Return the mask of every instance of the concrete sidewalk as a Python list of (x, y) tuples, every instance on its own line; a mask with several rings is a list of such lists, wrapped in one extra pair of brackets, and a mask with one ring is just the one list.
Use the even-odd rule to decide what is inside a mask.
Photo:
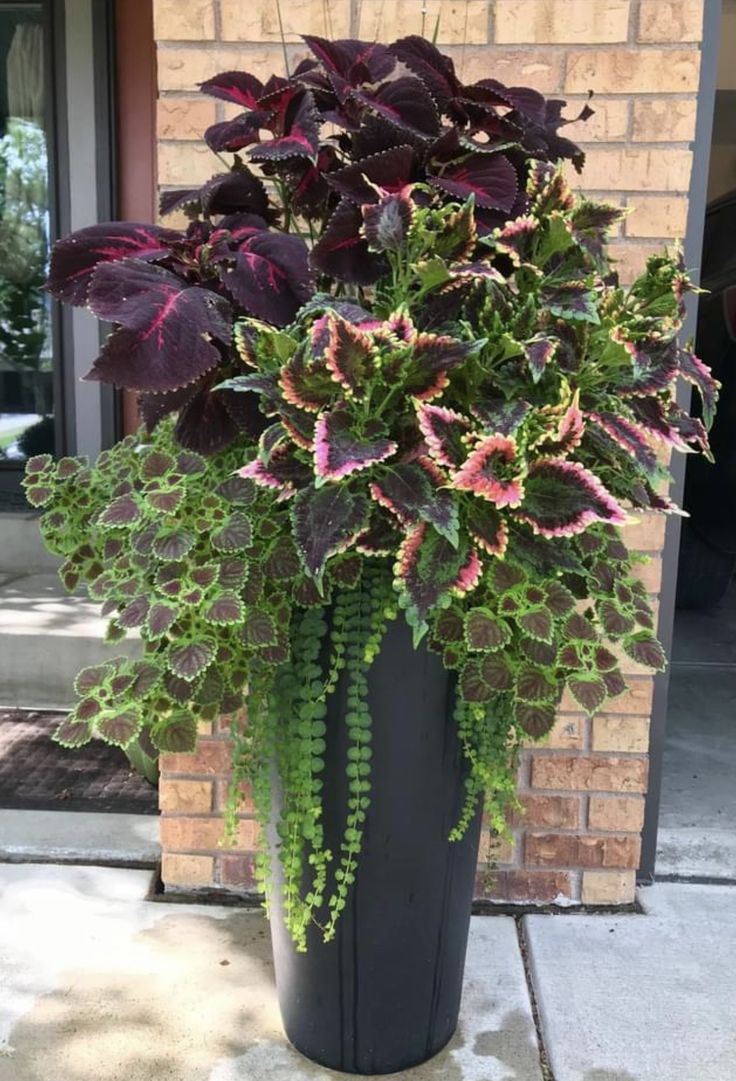
[[(329, 1081), (347, 1077), (307, 1063), (284, 1041), (274, 992), (267, 923), (257, 911), (146, 901), (151, 872), (91, 867), (18, 864), (0, 866), (0, 1081), (274, 1081)], [(535, 915), (520, 921), (552, 1075), (542, 1065), (516, 920), (506, 916), (473, 919), (460, 1030), (448, 1048), (426, 1065), (399, 1075), (407, 1081), (690, 1081), (731, 1081), (736, 1075), (736, 888), (666, 885), (644, 891), (648, 915)]]

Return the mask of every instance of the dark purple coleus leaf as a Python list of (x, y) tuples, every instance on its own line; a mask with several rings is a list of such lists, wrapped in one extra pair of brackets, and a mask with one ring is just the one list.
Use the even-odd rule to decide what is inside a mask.
[(321, 488), (306, 488), (298, 493), (292, 505), (291, 515), (294, 539), (306, 570), (315, 580), (320, 581), (326, 563), (330, 556), (346, 550), (367, 525), (369, 508), (368, 502), (364, 496), (352, 492), (344, 485), (329, 484)]
[(397, 452), (397, 443), (382, 436), (363, 436), (351, 427), (351, 418), (345, 411), (336, 410), (330, 413), (323, 413), (316, 422), (314, 440), (315, 475), (324, 479), (334, 481), (383, 461)]
[(245, 72), (233, 71), (226, 71), (199, 84), (202, 92), (219, 99), (237, 104), (248, 109), (253, 109), (257, 108), (259, 98), (263, 95), (264, 89), (263, 84), (254, 76)]
[(427, 137), (436, 136), (440, 129), (438, 114), (432, 98), (421, 81), (413, 76), (403, 76), (384, 83), (375, 91), (364, 88), (353, 90), (349, 96), (351, 102), (356, 102), (370, 111), (389, 121), (398, 128)]
[(321, 117), (316, 107), (312, 94), (307, 90), (288, 106), (284, 116), (282, 133), (272, 140), (264, 141), (249, 155), (252, 161), (262, 163), (279, 162), (289, 159), (304, 158), (311, 161), (316, 159), (319, 147)]
[(358, 206), (378, 202), (380, 195), (379, 189), (386, 193), (398, 193), (408, 186), (416, 177), (417, 157), (413, 147), (402, 145), (368, 156), (357, 162), (332, 172), (327, 178), (327, 183), (342, 196)]
[(399, 40), (388, 47), (390, 52), (416, 75), (428, 89), (437, 103), (442, 108), (457, 95), (460, 89), (460, 84), (455, 74), (453, 62), (426, 39), (417, 35), (410, 35)]
[(586, 322), (596, 324), (600, 322), (597, 303), (597, 295), (591, 289), (586, 281), (571, 280), (545, 286), (540, 294), (543, 305), (553, 314), (562, 319), (578, 322)]
[(215, 175), (200, 188), (198, 197), (203, 214), (208, 215), (222, 214), (226, 215), (246, 212), (254, 214), (268, 220), (272, 217), (269, 205), (267, 192), (262, 183), (250, 170), (242, 166), (236, 170), (227, 173)]
[(371, 249), (378, 251), (388, 251), (401, 252), (405, 247), (414, 212), (414, 204), (407, 194), (397, 193), (383, 196), (377, 204), (365, 206), (363, 210), (364, 234)]
[(626, 638), (623, 644), (625, 652), (633, 659), (644, 666), (661, 672), (666, 668), (667, 660), (663, 647), (654, 635), (643, 632), (639, 632)]
[(427, 178), (429, 182), (462, 201), (473, 195), (479, 207), (510, 211), (517, 196), (518, 186), (516, 170), (504, 154), (477, 154), (469, 155), (459, 162), (452, 163), (437, 170), (428, 172)]
[(183, 233), (153, 225), (131, 222), (111, 222), (81, 229), (56, 242), (52, 251), (46, 288), (57, 300), (76, 305), (84, 305), (87, 301), (88, 290), (94, 270), (99, 264), (131, 259), (151, 261), (169, 256), (173, 246), (183, 241)]
[(331, 41), (314, 35), (302, 35), (303, 39), (327, 72), (347, 78), (352, 74), (361, 81), (375, 82), (388, 77), (395, 65), (395, 59), (385, 46), (372, 42), (365, 42), (353, 39), (343, 39)]
[(657, 340), (634, 343), (627, 340), (623, 332), (617, 333), (615, 328), (611, 332), (612, 339), (619, 342), (629, 354), (631, 358), (631, 369), (627, 372), (622, 372), (618, 379), (617, 388), (620, 394), (638, 396), (651, 394), (661, 390), (668, 390), (676, 377), (679, 363), (677, 340), (665, 341)]
[(95, 271), (89, 291), (88, 304), (98, 318), (121, 325), (108, 339), (92, 369), (85, 378), (114, 384), (121, 387), (149, 392), (173, 391), (192, 383), (220, 363), (220, 353), (214, 341), (228, 344), (231, 332), (232, 312), (226, 300), (209, 290), (189, 284), (167, 270), (139, 260), (127, 260), (120, 263), (101, 264)]
[(376, 281), (388, 268), (386, 257), (381, 253), (371, 252), (367, 242), (361, 234), (363, 219), (360, 208), (343, 198), (332, 215), (326, 229), (311, 252), (310, 259), (312, 266), (319, 272), (353, 284), (368, 285)]
[(369, 485), (372, 498), (396, 517), (403, 528), (408, 529), (423, 521), (428, 522), (453, 545), (458, 544), (458, 510), (456, 501), (451, 491), (438, 487), (428, 471), (417, 461), (387, 466), (381, 473), (379, 479)]
[(396, 552), (401, 540), (401, 534), (395, 526), (395, 518), (376, 506), (370, 512), (368, 527), (360, 533), (356, 540), (355, 545), (356, 550), (362, 554), (369, 556), (388, 556)]
[(299, 309), (312, 295), (311, 277), (308, 264), (308, 250), (302, 238), (271, 232), (253, 234), (244, 242), (234, 256), (221, 264), (220, 274), (224, 285), (240, 304), (255, 317), (277, 326), (284, 326), (291, 322)]
[(235, 152), (260, 141), (260, 129), (267, 126), (268, 116), (266, 112), (260, 110), (242, 114), (231, 120), (216, 123), (208, 127), (203, 135), (208, 146), (215, 152)]
[(518, 516), (531, 527), (534, 532), (545, 537), (569, 536), (584, 531), (590, 523), (599, 520), (621, 525), (626, 519), (625, 511), (594, 475), (575, 462), (551, 459), (532, 463), (524, 483), (524, 498)]

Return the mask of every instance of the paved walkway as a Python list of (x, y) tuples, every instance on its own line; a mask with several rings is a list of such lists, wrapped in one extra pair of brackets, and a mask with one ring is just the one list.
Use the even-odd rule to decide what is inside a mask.
[[(0, 1081), (190, 1081), (336, 1081), (349, 1078), (309, 1064), (286, 1044), (281, 1031), (273, 985), (267, 925), (259, 913), (242, 909), (147, 901), (151, 872), (93, 867), (0, 864)], [(450, 1046), (427, 1065), (400, 1075), (408, 1081), (730, 1081), (736, 1074), (736, 888), (664, 884), (643, 892), (648, 914), (619, 916), (530, 916), (521, 921), (550, 1071), (543, 1069), (516, 921), (505, 916), (473, 918), (461, 1026)]]

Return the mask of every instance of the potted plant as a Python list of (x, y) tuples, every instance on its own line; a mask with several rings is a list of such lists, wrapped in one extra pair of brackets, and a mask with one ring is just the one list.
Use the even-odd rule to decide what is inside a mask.
[(192, 219), (186, 231), (120, 222), (84, 229), (56, 245), (48, 288), (61, 301), (83, 305), (116, 327), (87, 378), (138, 391), (145, 428), (89, 463), (41, 456), (27, 463), (27, 498), (46, 509), (41, 525), (50, 547), (64, 556), (63, 581), (102, 602), (112, 642), (139, 627), (145, 655), (84, 670), (76, 680), (80, 700), (55, 737), (72, 748), (96, 735), (125, 747), (144, 730), (161, 751), (192, 749), (199, 719), (233, 715), (232, 823), (246, 780), (262, 827), (259, 877), (271, 912), (278, 988), (287, 1034), (303, 1053), (332, 1068), (371, 1074), (399, 1070), (429, 1057), (450, 1039), (457, 1021), (483, 799), (491, 829), (503, 830), (519, 745), (549, 732), (564, 687), (589, 714), (623, 691), (622, 653), (656, 670), (665, 663), (646, 592), (617, 528), (640, 508), (670, 512), (664, 451), (708, 449), (705, 425), (679, 408), (671, 393), (678, 374), (698, 385), (709, 424), (718, 388), (703, 364), (677, 341), (689, 282), (677, 259), (657, 255), (631, 289), (620, 288), (605, 256), (606, 233), (623, 211), (573, 196), (556, 162), (584, 157), (559, 131), (563, 103), (489, 79), (463, 86), (449, 59), (420, 37), (383, 45), (305, 38), (312, 55), (285, 78), (229, 72), (203, 83), (204, 92), (242, 106), (242, 114), (205, 132), (211, 148), (235, 153), (233, 168), (197, 189), (164, 194), (161, 209), (184, 208)]

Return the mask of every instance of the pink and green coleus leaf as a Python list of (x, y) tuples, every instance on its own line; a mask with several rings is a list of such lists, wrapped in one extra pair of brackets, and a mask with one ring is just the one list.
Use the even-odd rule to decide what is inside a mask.
[(515, 433), (532, 410), (530, 402), (514, 400), (497, 399), (482, 399), (474, 402), (470, 407), (470, 412), (480, 423), (488, 434), (498, 433), (509, 436)]
[(422, 402), (417, 404), (417, 416), (419, 427), (426, 442), (430, 456), (441, 465), (453, 469), (457, 469), (467, 456), (467, 445), (464, 440), (470, 430), (471, 424), (465, 416), (451, 409)]
[(315, 580), (320, 581), (327, 561), (332, 555), (345, 551), (366, 528), (369, 520), (369, 502), (364, 496), (350, 491), (346, 485), (332, 484), (318, 488), (310, 487), (299, 492), (291, 506), (291, 518), (294, 539), (305, 569)]
[(376, 505), (371, 512), (367, 529), (361, 532), (356, 539), (355, 549), (363, 555), (379, 557), (392, 555), (398, 548), (402, 538), (402, 534), (395, 526), (395, 517)]
[(524, 343), (523, 349), (534, 383), (538, 383), (546, 369), (548, 364), (554, 356), (559, 343), (553, 339), (542, 337), (537, 337)]
[(453, 486), (459, 490), (472, 492), (476, 495), (492, 503), (499, 508), (520, 506), (524, 493), (524, 488), (519, 473), (519, 465), (517, 461), (517, 446), (514, 438), (496, 434), (484, 438), (478, 443), (459, 470), (452, 477)]
[(562, 414), (553, 429), (545, 434), (544, 438), (536, 444), (539, 453), (547, 457), (554, 457), (568, 455), (581, 444), (585, 431), (585, 423), (584, 416), (579, 406), (577, 392), (570, 405)]
[(455, 547), (458, 542), (458, 510), (456, 498), (451, 491), (438, 487), (429, 472), (418, 462), (392, 464), (382, 470), (378, 479), (370, 484), (370, 493), (377, 503), (391, 512), (405, 530), (415, 526), (421, 521), (428, 522)]
[(622, 525), (626, 519), (626, 512), (595, 476), (578, 463), (557, 459), (540, 460), (531, 465), (525, 480), (524, 497), (517, 517), (529, 524), (535, 533), (548, 538), (569, 536), (582, 532), (594, 521), (603, 521)]
[(308, 467), (296, 457), (294, 448), (288, 445), (281, 445), (272, 453), (270, 461), (267, 465), (258, 457), (237, 471), (238, 476), (252, 479), (258, 486), (270, 488), (279, 493), (276, 498), (280, 501), (291, 497), (300, 488), (311, 483), (312, 475)]
[(397, 443), (383, 436), (363, 436), (351, 427), (351, 419), (345, 411), (336, 410), (320, 415), (315, 426), (314, 449), (315, 475), (320, 479), (335, 481), (356, 472), (370, 467), (391, 457), (397, 450)]
[(208, 289), (194, 286), (161, 267), (138, 260), (129, 259), (120, 262), (100, 264), (95, 270), (88, 294), (88, 305), (99, 318), (120, 325), (107, 340), (86, 379), (108, 382), (122, 388), (157, 392), (172, 391), (194, 382), (219, 364), (221, 357), (215, 342), (230, 344), (232, 313), (227, 300)]
[(450, 336), (423, 333), (417, 335), (413, 342), (409, 359), (403, 363), (401, 378), (404, 392), (422, 401), (428, 401), (438, 396), (447, 386), (449, 382), (448, 373), (454, 368), (462, 364), (471, 353), (478, 349), (482, 342), (462, 342)]
[(480, 579), (482, 568), (476, 551), (462, 537), (457, 548), (423, 521), (407, 535), (399, 550), (395, 567), (396, 583), (406, 610), (406, 619), (415, 630), (415, 639), (421, 638), (426, 629), (426, 617), (443, 599), (453, 595), (463, 595), (476, 587)]
[(503, 557), (507, 547), (509, 536), (507, 524), (498, 509), (484, 501), (474, 500), (466, 509), (465, 518), (466, 526), (478, 547), (488, 554)]
[(367, 204), (362, 207), (364, 235), (371, 249), (377, 251), (386, 251), (401, 252), (405, 247), (414, 216), (414, 204), (407, 193), (399, 192), (384, 195), (377, 204)]

